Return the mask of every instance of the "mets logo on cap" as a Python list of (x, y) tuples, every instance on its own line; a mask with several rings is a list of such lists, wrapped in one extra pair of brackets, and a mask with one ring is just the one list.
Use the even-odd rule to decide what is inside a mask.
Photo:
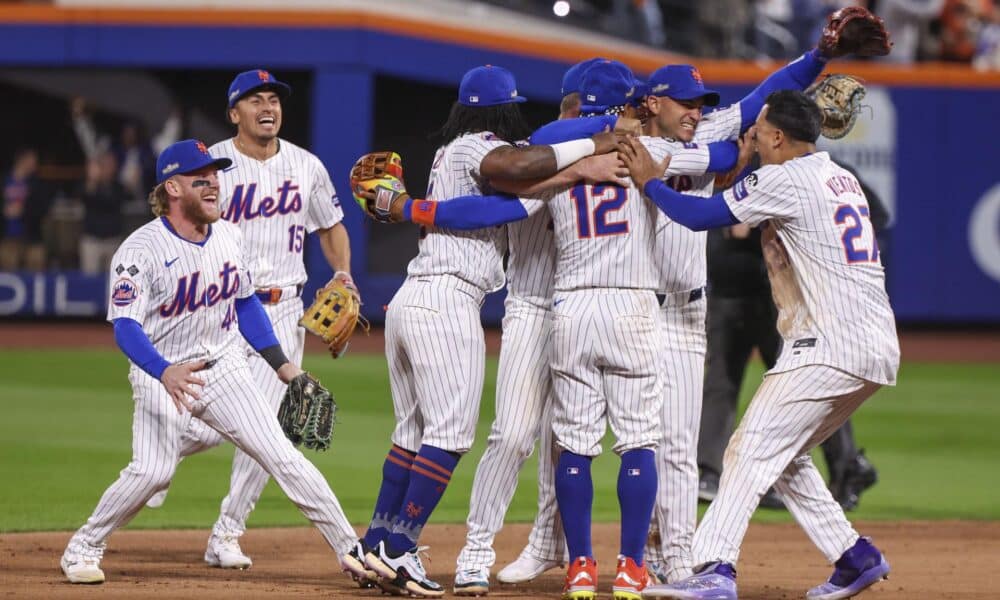
[(124, 307), (129, 305), (135, 301), (138, 296), (138, 289), (132, 280), (122, 277), (116, 281), (112, 289), (111, 296), (111, 300), (114, 305), (120, 307)]
[(196, 146), (197, 150), (203, 154), (208, 154), (208, 152), (207, 148), (204, 143), (200, 141), (196, 141)]
[(265, 70), (258, 70), (257, 73), (259, 79), (263, 82), (267, 82), (272, 78), (269, 72)]
[(695, 67), (691, 67), (691, 77), (698, 83), (703, 85), (703, 79), (699, 71)]

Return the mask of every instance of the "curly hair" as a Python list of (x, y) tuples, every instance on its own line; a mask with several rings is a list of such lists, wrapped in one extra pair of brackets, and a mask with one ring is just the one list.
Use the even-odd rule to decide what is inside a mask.
[(154, 215), (157, 216), (164, 216), (168, 211), (169, 196), (165, 189), (164, 183), (160, 183), (154, 187), (148, 196), (148, 202)]
[(456, 101), (452, 106), (448, 119), (438, 131), (436, 137), (440, 138), (442, 145), (449, 143), (461, 135), (488, 131), (494, 134), (497, 138), (511, 143), (517, 141), (527, 139), (532, 130), (524, 118), (517, 104), (509, 103), (491, 106), (477, 107), (466, 106)]

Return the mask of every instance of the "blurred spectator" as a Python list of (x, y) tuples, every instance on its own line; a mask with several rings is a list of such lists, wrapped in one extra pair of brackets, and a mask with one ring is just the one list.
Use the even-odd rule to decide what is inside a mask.
[(4, 178), (3, 199), (3, 238), (0, 242), (0, 271), (11, 271), (20, 269), (41, 270), (45, 268), (45, 253), (41, 235), (41, 224), (47, 210), (47, 205), (35, 179), (38, 163), (38, 154), (35, 149), (27, 148), (16, 151), (10, 173)]
[(879, 0), (876, 13), (883, 18), (894, 44), (891, 53), (883, 59), (888, 62), (908, 64), (917, 61), (921, 37), (927, 35), (929, 22), (940, 15), (945, 0)]
[(980, 36), (978, 41), (975, 55), (973, 59), (973, 66), (980, 70), (1000, 70), (1000, 16), (995, 13), (993, 22), (986, 24)]
[(116, 155), (107, 149), (97, 157), (87, 161), (86, 178), (80, 197), (85, 211), (83, 230), (79, 244), (81, 269), (86, 273), (99, 274), (107, 271), (110, 260), (121, 241), (123, 232), (122, 206), (129, 200), (130, 195), (117, 176), (120, 171)]
[(971, 62), (976, 51), (978, 40), (985, 26), (993, 21), (993, 7), (992, 0), (946, 0), (941, 16), (941, 59), (949, 61), (966, 62)]
[(87, 109), (85, 99), (78, 97), (71, 100), (71, 112), (73, 120), (73, 127), (85, 156), (89, 160), (95, 159), (104, 151), (109, 149), (114, 152), (119, 169), (117, 179), (130, 195), (131, 199), (144, 203), (148, 190), (152, 188), (155, 180), (155, 160), (160, 151), (180, 138), (182, 124), (180, 111), (175, 110), (168, 116), (160, 132), (149, 140), (145, 140), (141, 125), (135, 122), (127, 122), (122, 128), (118, 144), (112, 144), (108, 135), (99, 133)]
[(702, 0), (696, 3), (698, 19), (701, 23), (701, 33), (698, 37), (698, 52), (700, 56), (719, 58), (753, 58), (752, 51), (745, 42), (746, 33), (750, 22), (750, 4), (745, 0)]

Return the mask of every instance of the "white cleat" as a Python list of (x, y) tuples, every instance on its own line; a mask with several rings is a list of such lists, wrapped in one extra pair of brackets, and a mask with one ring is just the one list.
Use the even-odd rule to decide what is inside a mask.
[(160, 491), (155, 494), (146, 502), (145, 506), (152, 509), (160, 508), (164, 504), (167, 494), (168, 489), (165, 489)]
[(476, 569), (460, 569), (456, 571), (453, 592), (457, 596), (486, 596), (489, 592), (489, 585), (490, 573), (488, 568), (485, 567)]
[(238, 537), (229, 535), (219, 536), (214, 533), (210, 536), (204, 558), (205, 562), (210, 566), (229, 569), (246, 569), (252, 567), (252, 561), (249, 556), (245, 555), (239, 546)]
[(103, 557), (104, 546), (93, 546), (83, 541), (71, 540), (62, 557), (60, 563), (63, 572), (69, 582), (80, 584), (99, 584), (105, 582), (105, 576), (100, 567), (100, 562)]
[(523, 551), (522, 554), (514, 561), (502, 569), (497, 575), (497, 580), (502, 583), (511, 584), (529, 582), (545, 572), (551, 569), (562, 566), (560, 561), (552, 560), (541, 560)]

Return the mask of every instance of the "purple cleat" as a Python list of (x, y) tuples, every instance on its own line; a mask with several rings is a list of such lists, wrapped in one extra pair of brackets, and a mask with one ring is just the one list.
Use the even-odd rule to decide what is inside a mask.
[(869, 537), (862, 537), (836, 561), (834, 573), (827, 582), (809, 590), (806, 596), (807, 600), (839, 600), (853, 597), (882, 579), (887, 579), (890, 569), (889, 565)]
[(642, 598), (672, 598), (686, 600), (737, 600), (736, 579), (736, 572), (732, 564), (717, 562), (705, 565), (694, 575), (675, 583), (649, 586), (642, 591)]

